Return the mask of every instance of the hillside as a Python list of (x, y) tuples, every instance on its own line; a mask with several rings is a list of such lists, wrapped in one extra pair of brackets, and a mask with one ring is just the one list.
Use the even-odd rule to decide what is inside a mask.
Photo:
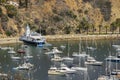
[[(25, 7), (25, 1), (22, 1), (22, 5), (11, 7), (12, 6), (7, 7), (5, 7), (9, 5), (9, 3), (3, 2), (1, 3), (0, 8), (0, 37), (4, 37), (11, 36), (9, 37), (15, 36), (19, 36), (24, 33), (24, 29), (27, 23), (28, 24), (29, 24), (32, 30), (39, 32), (41, 28), (41, 30), (42, 34), (46, 35), (63, 34), (73, 34), (86, 33), (87, 31), (92, 32), (93, 30), (96, 32), (100, 31), (99, 30), (99, 26), (101, 25), (104, 32), (105, 25), (109, 25), (108, 26), (118, 18), (120, 18), (120, 0), (30, 0), (27, 5), (27, 7)], [(18, 3), (17, 0), (13, 0), (17, 3)], [(108, 31), (110, 30), (109, 28)]]

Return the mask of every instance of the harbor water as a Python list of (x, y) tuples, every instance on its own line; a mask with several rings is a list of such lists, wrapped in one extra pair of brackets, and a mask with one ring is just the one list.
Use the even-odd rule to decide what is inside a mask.
[[(97, 80), (97, 79), (99, 76), (107, 74), (106, 69), (106, 63), (105, 58), (109, 56), (110, 55), (116, 55), (116, 51), (113, 47), (112, 45), (120, 45), (120, 41), (118, 39), (116, 40), (91, 40), (73, 41), (56, 41), (48, 42), (52, 44), (52, 46), (48, 46), (40, 47), (40, 46), (38, 47), (30, 45), (26, 45), (29, 46), (25, 48), (26, 53), (25, 54), (25, 55), (29, 55), (34, 57), (28, 61), (35, 66), (34, 67), (31, 71), (18, 71), (13, 69), (13, 68), (19, 66), (17, 65), (21, 64), (21, 61), (16, 61), (11, 59), (11, 55), (17, 56), (21, 56), (16, 53), (17, 54), (8, 54), (8, 50), (0, 50), (0, 73), (5, 73), (10, 75), (11, 76), (11, 80), (15, 80), (14, 79), (16, 76), (22, 78), (26, 80)], [(60, 50), (64, 52), (59, 55), (63, 56), (61, 57), (68, 56), (68, 52), (69, 53), (69, 57), (74, 57), (72, 56), (73, 52), (79, 52), (79, 45), (81, 42), (81, 51), (83, 51), (85, 52), (96, 59), (96, 60), (104, 62), (102, 66), (84, 65), (84, 60), (81, 60), (81, 65), (87, 67), (87, 72), (85, 71), (77, 71), (77, 72), (73, 74), (62, 75), (50, 75), (49, 76), (48, 71), (51, 65), (53, 65), (53, 63), (50, 58), (51, 57), (45, 54), (47, 52), (46, 48), (50, 50), (52, 50), (53, 47), (57, 47)], [(10, 47), (14, 47), (14, 50), (17, 51), (23, 44), (16, 43), (14, 44), (1, 45), (1, 47), (9, 46)], [(73, 59), (75, 59), (73, 63), (66, 63), (69, 67), (73, 66), (73, 64), (77, 65), (79, 64), (76, 58)], [(87, 46), (96, 48), (96, 50), (88, 50), (87, 47), (89, 47)], [(114, 69), (116, 63), (111, 63), (111, 69)], [(118, 63), (117, 62), (117, 67), (120, 68), (120, 64)], [(69, 51), (68, 48), (68, 46), (69, 47)], [(68, 45), (69, 43), (69, 46)], [(63, 46), (65, 47), (62, 47)]]

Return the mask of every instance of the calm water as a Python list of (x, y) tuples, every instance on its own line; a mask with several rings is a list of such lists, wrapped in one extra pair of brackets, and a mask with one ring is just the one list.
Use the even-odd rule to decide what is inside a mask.
[[(20, 62), (21, 61), (12, 61), (11, 57), (11, 54), (8, 54), (6, 50), (0, 50), (0, 66), (1, 64), (0, 72), (8, 73), (14, 76), (17, 75), (18, 75), (27, 79), (30, 78), (30, 80), (95, 80), (101, 75), (105, 74), (105, 68), (104, 70), (105, 65), (105, 61), (104, 60), (109, 54), (116, 55), (115, 53), (116, 53), (115, 49), (110, 45), (115, 44), (120, 44), (120, 41), (118, 40), (100, 40), (96, 41), (90, 40), (92, 41), (81, 41), (81, 43), (82, 51), (86, 51), (86, 53), (94, 57), (95, 57), (96, 60), (102, 61), (104, 62), (103, 66), (87, 66), (88, 70), (88, 73), (84, 72), (77, 72), (77, 73), (64, 76), (48, 75), (48, 70), (50, 66), (51, 64), (52, 66), (52, 62), (51, 62), (49, 57), (43, 53), (47, 52), (46, 51), (39, 47), (31, 46), (29, 45), (26, 49), (25, 47), (26, 53), (27, 55), (31, 55), (34, 57), (29, 62), (33, 64), (34, 64), (34, 69), (28, 73), (29, 72), (25, 72), (21, 71), (21, 72), (13, 70), (13, 67), (17, 67)], [(69, 43), (69, 46), (70, 50), (69, 49), (70, 56), (71, 56), (73, 52), (78, 52), (79, 50), (79, 41), (63, 41), (59, 42), (55, 41), (57, 42), (49, 42), (53, 45), (52, 46), (47, 48), (53, 49), (51, 48), (53, 47), (58, 47), (58, 49), (63, 51), (63, 54), (60, 55), (65, 56), (67, 56), (68, 50), (67, 44), (68, 45)], [(22, 44), (9, 44), (7, 45), (0, 45), (3, 46), (10, 46), (15, 48), (16, 51), (21, 45)], [(88, 51), (86, 47), (89, 46), (95, 47), (98, 48), (94, 51)], [(60, 46), (63, 45), (67, 47), (65, 49), (61, 49)], [(112, 65), (112, 68), (114, 68), (116, 67)], [(118, 67), (119, 69), (119, 65), (118, 63)], [(73, 64), (77, 64), (77, 61), (76, 63)], [(15, 55), (18, 56), (20, 55)], [(112, 64), (114, 64), (113, 62)]]

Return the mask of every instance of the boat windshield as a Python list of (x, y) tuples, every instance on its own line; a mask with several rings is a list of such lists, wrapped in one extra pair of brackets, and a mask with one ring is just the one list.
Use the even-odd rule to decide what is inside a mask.
[(40, 36), (42, 35), (36, 32), (32, 32), (31, 35), (32, 36)]

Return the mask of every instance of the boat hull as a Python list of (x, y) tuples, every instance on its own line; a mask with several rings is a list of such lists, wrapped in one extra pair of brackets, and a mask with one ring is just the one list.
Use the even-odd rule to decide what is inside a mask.
[(26, 40), (20, 40), (22, 41), (26, 44), (37, 45), (35, 46), (40, 45), (44, 45), (46, 43), (43, 41), (39, 42), (35, 42)]

